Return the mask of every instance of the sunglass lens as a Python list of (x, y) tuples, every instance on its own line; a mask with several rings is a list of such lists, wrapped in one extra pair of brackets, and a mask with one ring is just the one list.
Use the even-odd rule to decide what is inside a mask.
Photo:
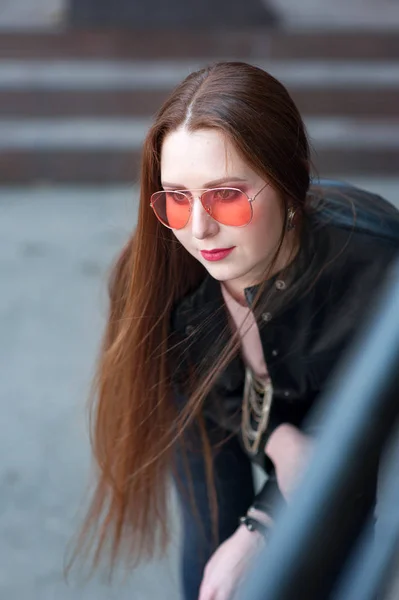
[(203, 202), (211, 216), (217, 221), (222, 224), (232, 226), (244, 226), (250, 222), (252, 214), (252, 210), (251, 205), (246, 194), (239, 190), (231, 188), (220, 188), (205, 192), (203, 196)]
[(184, 193), (172, 191), (160, 191), (153, 194), (151, 201), (154, 212), (160, 221), (165, 225), (174, 229), (182, 229), (187, 223), (190, 216), (190, 203), (188, 198)]

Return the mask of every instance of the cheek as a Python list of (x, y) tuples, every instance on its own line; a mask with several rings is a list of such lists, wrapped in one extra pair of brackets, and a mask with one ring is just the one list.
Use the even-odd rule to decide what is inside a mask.
[(180, 243), (188, 252), (192, 253), (192, 247), (190, 243), (191, 238), (182, 230), (172, 230), (173, 233), (175, 237)]
[(254, 207), (253, 219), (251, 223), (252, 227), (252, 234), (255, 240), (263, 240), (263, 246), (266, 247), (274, 246), (281, 236), (283, 224), (283, 217), (281, 209), (278, 203), (274, 202), (271, 202), (267, 204)]
[(269, 257), (275, 250), (280, 238), (280, 234), (281, 230), (277, 224), (269, 219), (260, 218), (255, 220), (249, 225), (247, 230), (241, 239), (241, 244), (247, 256), (256, 261)]
[(257, 260), (267, 254), (270, 245), (269, 241), (269, 237), (267, 233), (263, 227), (257, 227), (251, 232), (247, 232), (251, 234), (247, 237), (246, 244), (247, 253), (249, 254), (252, 259)]

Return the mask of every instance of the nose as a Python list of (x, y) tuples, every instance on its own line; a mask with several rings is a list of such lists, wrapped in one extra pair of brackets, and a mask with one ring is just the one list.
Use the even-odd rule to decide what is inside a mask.
[(205, 239), (206, 237), (210, 237), (216, 234), (219, 228), (218, 224), (208, 213), (203, 206), (199, 198), (195, 197), (193, 199), (191, 219), (192, 233), (193, 237), (200, 239)]

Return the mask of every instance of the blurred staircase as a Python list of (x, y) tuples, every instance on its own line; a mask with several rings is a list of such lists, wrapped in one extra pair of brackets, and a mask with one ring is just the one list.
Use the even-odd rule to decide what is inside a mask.
[(218, 59), (238, 59), (262, 66), (285, 83), (304, 116), (314, 151), (314, 161), (319, 175), (337, 175), (398, 176), (399, 170), (399, 32), (332, 31), (284, 32), (280, 31), (200, 32), (133, 32), (66, 30), (52, 33), (1, 33), (0, 38), (0, 183), (6, 185), (45, 182), (84, 183), (116, 183), (137, 181), (142, 142), (152, 116), (173, 87), (193, 69)]

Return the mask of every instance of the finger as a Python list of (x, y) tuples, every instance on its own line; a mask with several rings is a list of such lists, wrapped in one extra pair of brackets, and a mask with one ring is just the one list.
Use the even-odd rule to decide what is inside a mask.
[(199, 595), (198, 600), (215, 600), (215, 597), (208, 584), (203, 580), (200, 587)]

